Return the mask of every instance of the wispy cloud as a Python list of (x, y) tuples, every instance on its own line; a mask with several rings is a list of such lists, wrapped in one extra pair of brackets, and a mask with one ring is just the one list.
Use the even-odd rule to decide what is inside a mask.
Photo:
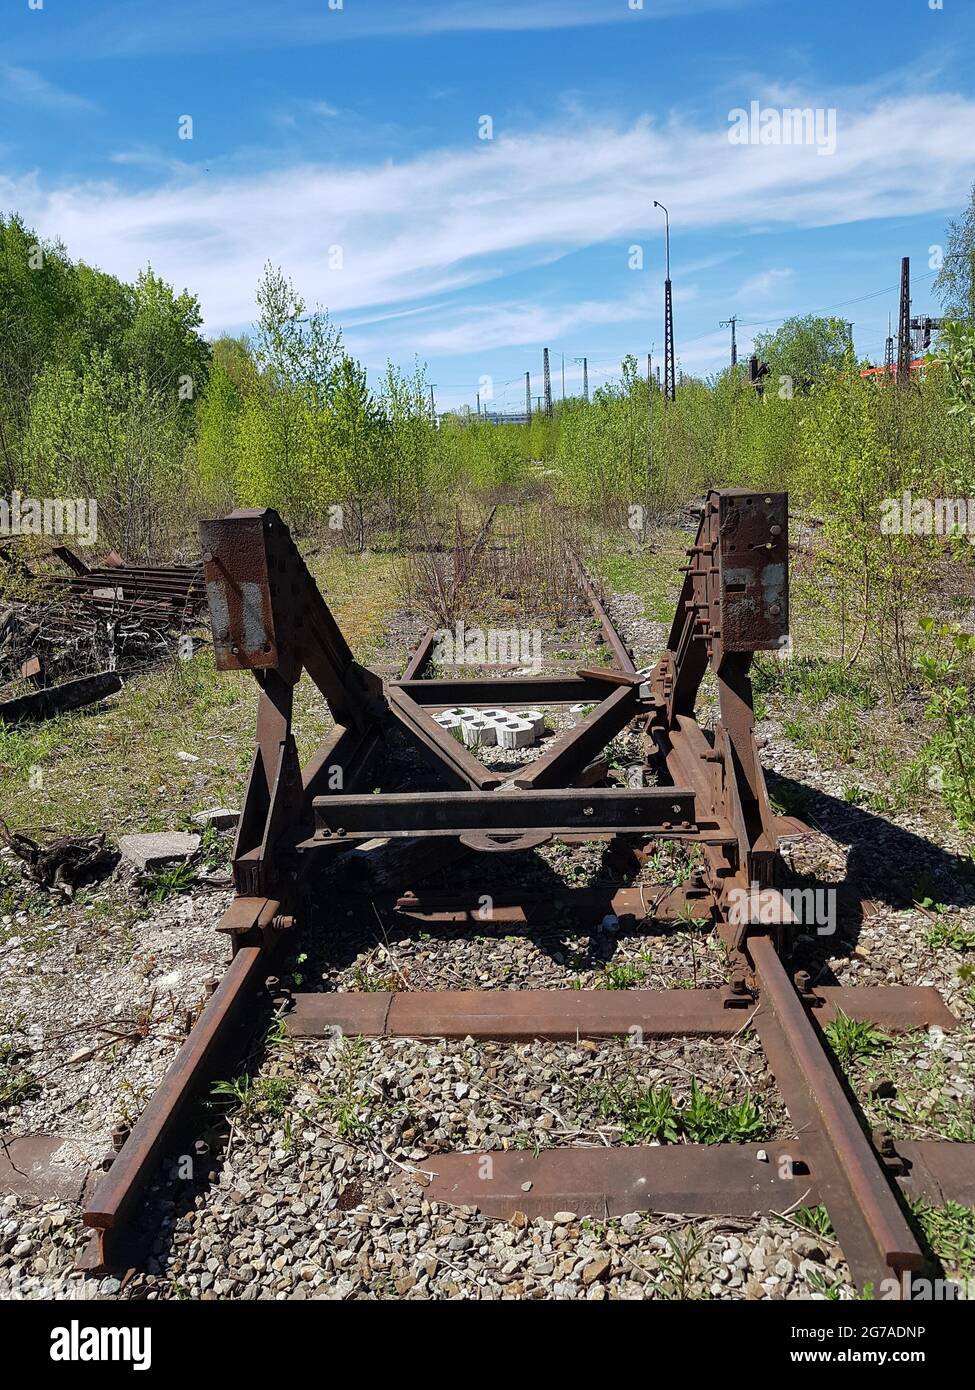
[(736, 298), (740, 300), (759, 298), (779, 289), (794, 278), (794, 271), (790, 268), (771, 268), (746, 279), (736, 292)]
[[(688, 230), (778, 228), (788, 252), (788, 236), (799, 229), (952, 209), (969, 189), (975, 135), (975, 100), (945, 93), (886, 101), (861, 110), (840, 109), (837, 153), (824, 159), (813, 148), (731, 146), (722, 111), (710, 128), (644, 120), (623, 127), (605, 122), (505, 136), (401, 160), (338, 167), (309, 164), (246, 174), (213, 166), (208, 173), (189, 170), (148, 190), (124, 188), (113, 182), (47, 185), (37, 178), (0, 177), (0, 206), (19, 209), (44, 235), (62, 237), (72, 254), (130, 278), (148, 259), (165, 277), (199, 291), (210, 330), (241, 326), (253, 318), (253, 290), (267, 258), (284, 266), (309, 301), (327, 304), (339, 317), (425, 305), (594, 245), (618, 246), (622, 269), (631, 242), (659, 246), (661, 227), (650, 201), (660, 195), (672, 212), (674, 267), (687, 278), (680, 237)], [(648, 285), (617, 300), (588, 300), (574, 310), (519, 305), (507, 286), (493, 296), (501, 306), (489, 317), (471, 307), (467, 326), (458, 319), (456, 303), (444, 304), (439, 320), (422, 319), (424, 350), (463, 350), (480, 322), (479, 343), (516, 343), (552, 334), (574, 314), (626, 317)], [(330, 268), (329, 247), (342, 247), (343, 268)]]
[(95, 103), (86, 98), (59, 88), (41, 74), (31, 69), (8, 64), (0, 64), (0, 100), (31, 108), (76, 113), (95, 109)]
[[(214, 48), (291, 47), (393, 37), (422, 39), (436, 34), (545, 31), (620, 24), (636, 26), (689, 18), (694, 14), (733, 11), (753, 6), (757, 0), (644, 0), (642, 8), (631, 9), (626, 0), (439, 0), (435, 3), (408, 4), (401, 0), (347, 0), (341, 9), (329, 9), (323, 1), (302, 7), (288, 6), (285, 23), (279, 8), (260, 0), (170, 0), (164, 8), (155, 0), (123, 0), (103, 8), (97, 19), (87, 16), (37, 36), (46, 51), (62, 53), (83, 51), (89, 57), (207, 51)], [(83, 38), (84, 50), (76, 47)]]

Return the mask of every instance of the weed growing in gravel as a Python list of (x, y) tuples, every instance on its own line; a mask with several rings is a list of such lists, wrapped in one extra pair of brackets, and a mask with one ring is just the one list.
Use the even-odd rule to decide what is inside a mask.
[(21, 1064), (23, 1050), (15, 1041), (0, 1042), (0, 1112), (8, 1106), (20, 1104), (38, 1094), (40, 1090), (38, 1082)]
[(612, 990), (618, 990), (627, 989), (641, 982), (643, 978), (643, 971), (641, 967), (630, 963), (610, 963), (605, 966), (602, 976), (597, 983), (597, 987)]
[(352, 971), (352, 981), (356, 990), (363, 992), (398, 992), (404, 988), (403, 981), (394, 974), (385, 975), (369, 973), (368, 969), (361, 964), (357, 964)]
[(922, 1200), (914, 1203), (912, 1209), (922, 1228), (926, 1240), (937, 1257), (946, 1265), (966, 1274), (975, 1268), (975, 1209), (948, 1200), (943, 1206), (933, 1206)]
[(871, 1301), (873, 1298), (874, 1284), (868, 1283), (858, 1292), (838, 1279), (833, 1279), (823, 1270), (810, 1270), (806, 1276), (809, 1287), (828, 1301), (855, 1301), (860, 1300)]
[(163, 903), (172, 896), (192, 890), (195, 880), (194, 870), (188, 864), (180, 864), (168, 869), (159, 869), (150, 876), (147, 883), (147, 895), (150, 900), (157, 903)]
[(664, 1298), (675, 1301), (685, 1301), (694, 1297), (695, 1264), (705, 1244), (704, 1235), (692, 1225), (678, 1231), (665, 1234), (668, 1250), (658, 1256), (658, 1265), (665, 1277), (663, 1283), (657, 1286), (659, 1291)]
[(708, 1144), (757, 1141), (767, 1136), (770, 1127), (753, 1096), (747, 1096), (739, 1102), (726, 1103), (723, 1095), (714, 1096), (703, 1090), (695, 1078), (691, 1083), (690, 1097), (683, 1107), (676, 1106), (670, 1087), (650, 1087), (641, 1093), (609, 1092), (602, 1097), (599, 1107), (603, 1115), (620, 1123), (622, 1142), (630, 1144), (650, 1141), (673, 1143), (683, 1139), (689, 1142)]
[(624, 1121), (623, 1140), (628, 1143), (651, 1140), (663, 1143), (678, 1142), (681, 1132), (678, 1114), (673, 1101), (672, 1091), (667, 1087), (650, 1087), (644, 1094), (620, 1105), (615, 1115)]
[(965, 1000), (970, 1006), (975, 1007), (975, 965), (966, 964), (960, 967), (957, 972), (957, 976), (959, 983), (962, 987)]
[(834, 1230), (825, 1205), (820, 1204), (814, 1207), (800, 1207), (793, 1214), (793, 1219), (797, 1225), (801, 1226), (817, 1235), (830, 1239), (834, 1238)]
[(836, 1018), (823, 1029), (825, 1037), (838, 1063), (846, 1070), (851, 1065), (891, 1046), (893, 1041), (890, 1035), (877, 1028), (870, 1021), (853, 1019), (838, 1009)]
[(321, 1092), (320, 1103), (333, 1119), (341, 1138), (358, 1139), (369, 1135), (371, 1124), (366, 1115), (368, 1097), (363, 1085), (362, 1076), (365, 1064), (366, 1042), (363, 1038), (345, 1037), (336, 1050), (335, 1074), (332, 1092)]
[(691, 902), (684, 902), (675, 916), (675, 924), (678, 929), (685, 930), (701, 931), (708, 928), (712, 925), (710, 917), (697, 915)]
[(233, 842), (232, 837), (222, 833), (213, 825), (207, 825), (201, 833), (199, 854), (203, 865), (209, 870), (229, 868)]
[(228, 1111), (232, 1109), (241, 1120), (249, 1120), (261, 1114), (274, 1119), (283, 1117), (296, 1085), (293, 1079), (285, 1077), (263, 1077), (255, 1079), (245, 1074), (233, 1079), (214, 1082), (211, 1091), (212, 1096), (227, 1102)]
[(945, 946), (953, 950), (961, 952), (975, 950), (975, 930), (964, 928), (959, 924), (947, 922), (939, 922), (927, 931), (925, 939), (928, 946), (935, 949)]

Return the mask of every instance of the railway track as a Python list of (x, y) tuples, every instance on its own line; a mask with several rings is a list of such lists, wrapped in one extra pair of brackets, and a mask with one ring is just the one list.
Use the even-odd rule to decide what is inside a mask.
[[(398, 891), (343, 896), (342, 908), (425, 930), (483, 920), (483, 895), (491, 897), (493, 920), (529, 926), (553, 910), (585, 927), (604, 916), (665, 921), (687, 910), (712, 921), (727, 951), (728, 981), (720, 990), (481, 991), (297, 994), (276, 999), (292, 1037), (307, 1039), (352, 1035), (514, 1040), (723, 1035), (755, 1029), (789, 1113), (796, 1138), (775, 1144), (562, 1149), (492, 1153), (489, 1180), (479, 1153), (438, 1154), (426, 1197), (476, 1207), (493, 1216), (550, 1216), (562, 1208), (608, 1217), (642, 1209), (745, 1216), (823, 1202), (859, 1288), (878, 1297), (910, 1296), (910, 1276), (926, 1262), (905, 1205), (910, 1200), (975, 1202), (975, 1145), (937, 1142), (893, 1145), (888, 1135), (868, 1135), (858, 1104), (833, 1064), (821, 1030), (839, 1012), (895, 1031), (956, 1022), (932, 988), (812, 988), (784, 964), (793, 925), (777, 843), (783, 825), (770, 806), (754, 736), (749, 667), (755, 652), (780, 648), (788, 635), (788, 512), (786, 495), (730, 490), (710, 493), (688, 561), (668, 645), (651, 671), (639, 672), (576, 555), (571, 561), (616, 664), (560, 677), (463, 680), (423, 679), (433, 637), (427, 633), (399, 680), (386, 683), (355, 660), (279, 516), (273, 511), (236, 512), (201, 529), (217, 666), (252, 673), (259, 687), (256, 747), (234, 854), (235, 899), (216, 929), (232, 938), (233, 960), (178, 1055), (91, 1198), (84, 1220), (95, 1234), (81, 1265), (93, 1271), (128, 1264), (140, 1202), (163, 1156), (181, 1142), (193, 1101), (245, 1046), (264, 1014), (268, 982), (300, 919), (301, 884), (353, 845), (380, 839), (400, 842)], [(566, 889), (557, 902), (502, 888), (499, 855), (531, 849), (554, 838), (606, 840), (625, 855), (649, 837), (699, 846), (705, 866), (682, 888)], [(592, 704), (591, 712), (512, 775), (489, 769), (431, 718), (448, 707), (490, 708), (499, 704), (555, 707)], [(373, 792), (373, 758), (392, 728), (407, 738), (440, 775), (446, 790), (432, 794)], [(337, 728), (306, 767), (299, 764), (292, 727), (293, 689), (306, 670), (330, 706)], [(632, 788), (601, 786), (605, 745), (629, 726), (640, 731), (654, 785)], [(476, 856), (484, 874), (481, 891), (429, 892), (423, 878), (464, 856)], [(712, 735), (694, 717), (699, 688), (709, 669), (717, 686), (718, 714)]]

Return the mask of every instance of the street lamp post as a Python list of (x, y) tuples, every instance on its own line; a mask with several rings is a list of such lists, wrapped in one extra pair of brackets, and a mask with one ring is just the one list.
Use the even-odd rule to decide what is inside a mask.
[(665, 215), (666, 276), (665, 281), (665, 334), (664, 357), (664, 394), (666, 399), (674, 400), (676, 396), (676, 380), (672, 288), (670, 270), (669, 210), (661, 203), (654, 199), (654, 207), (662, 210)]

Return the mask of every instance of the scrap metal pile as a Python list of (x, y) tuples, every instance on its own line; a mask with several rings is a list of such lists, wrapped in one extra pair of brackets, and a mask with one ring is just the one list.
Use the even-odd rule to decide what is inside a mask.
[[(307, 1039), (345, 1034), (515, 1040), (736, 1034), (750, 1026), (758, 1034), (797, 1137), (778, 1143), (495, 1151), (489, 1180), (476, 1153), (437, 1154), (426, 1198), (475, 1205), (491, 1216), (549, 1216), (562, 1208), (603, 1217), (641, 1210), (747, 1216), (824, 1203), (856, 1282), (878, 1290), (922, 1267), (924, 1257), (905, 1209), (906, 1199), (975, 1201), (972, 1145), (871, 1140), (856, 1101), (830, 1059), (820, 1028), (839, 1012), (895, 1030), (956, 1023), (934, 988), (810, 988), (807, 976), (786, 970), (791, 923), (778, 844), (784, 825), (771, 808), (756, 744), (749, 668), (755, 652), (779, 650), (789, 635), (787, 495), (728, 490), (708, 495), (666, 649), (651, 672), (638, 670), (576, 558), (577, 574), (613, 652), (614, 666), (557, 677), (458, 680), (422, 678), (433, 640), (428, 633), (402, 678), (386, 683), (355, 659), (277, 513), (243, 510), (202, 527), (207, 591), (218, 667), (252, 672), (260, 690), (255, 753), (235, 850), (236, 898), (217, 928), (233, 941), (233, 960), (172, 1066), (95, 1192), (84, 1219), (96, 1232), (87, 1267), (124, 1263), (125, 1236), (137, 1228), (139, 1201), (189, 1113), (189, 1104), (257, 1024), (267, 979), (295, 931), (301, 884), (354, 848), (378, 840), (397, 845), (398, 892), (349, 891), (340, 908), (432, 933), (442, 924), (479, 923), (485, 894), (496, 921), (522, 925), (573, 917), (584, 930), (610, 913), (636, 930), (687, 909), (712, 921), (727, 952), (728, 984), (712, 989), (585, 991), (330, 992), (293, 995), (284, 1016), (291, 1036)], [(503, 855), (529, 851), (553, 839), (607, 841), (616, 854), (663, 838), (699, 848), (704, 867), (680, 890), (640, 887), (569, 889), (541, 900), (505, 882)], [(435, 717), (447, 711), (585, 707), (593, 708), (538, 756), (510, 771), (489, 769)], [(440, 775), (443, 791), (375, 793), (384, 760), (371, 758), (393, 731), (406, 737)], [(303, 670), (317, 684), (335, 717), (335, 733), (302, 769), (292, 727), (293, 691)], [(643, 732), (648, 786), (607, 786), (606, 745), (628, 727)], [(467, 856), (477, 856), (484, 875), (476, 890), (426, 891), (426, 876)], [(708, 670), (718, 693), (713, 731), (705, 730), (694, 712)], [(327, 932), (328, 917), (301, 925)]]
[(90, 568), (66, 546), (57, 546), (52, 553), (68, 572), (60, 573), (43, 564), (29, 563), (15, 548), (0, 547), (0, 719), (7, 723), (43, 718), (91, 703), (119, 690), (126, 674), (146, 667), (172, 653), (176, 637), (197, 618), (206, 602), (201, 566), (128, 566), (113, 552), (101, 567)]

